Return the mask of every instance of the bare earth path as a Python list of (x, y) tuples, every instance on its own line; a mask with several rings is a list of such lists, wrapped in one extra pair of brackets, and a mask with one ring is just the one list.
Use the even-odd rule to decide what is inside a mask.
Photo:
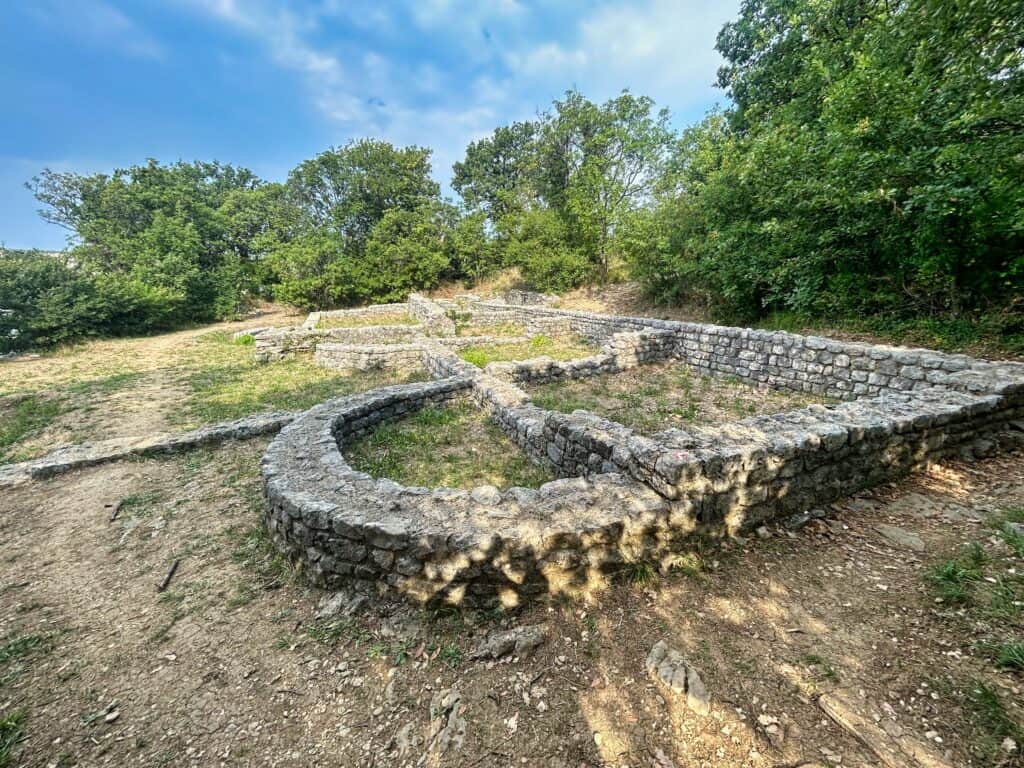
[[(259, 460), (267, 441), (259, 439), (167, 458), (117, 462), (0, 492), (0, 767), (10, 747), (10, 766), (512, 766), (637, 768), (879, 766), (877, 754), (822, 712), (822, 696), (854, 701), (878, 731), (924, 746), (950, 766), (1021, 766), (1024, 672), (993, 664), (988, 638), (1024, 636), (1024, 564), (1001, 538), (993, 520), (1010, 508), (1024, 508), (1024, 456), (1020, 452), (970, 464), (956, 462), (836, 505), (798, 530), (775, 527), (750, 540), (702, 547), (675, 572), (660, 577), (642, 568), (625, 569), (617, 583), (587, 602), (550, 601), (511, 614), (419, 610), (375, 599), (346, 616), (316, 618), (321, 593), (305, 586), (268, 550), (261, 523)], [(189, 375), (208, 371), (187, 355), (224, 355), (223, 347), (202, 352), (200, 339), (209, 332), (296, 322), (277, 310), (262, 317), (151, 338), (96, 342), (53, 355), (1, 364), (0, 398), (61, 396), (71, 405), (25, 447), (47, 451), (61, 442), (180, 428)], [(369, 383), (311, 380), (297, 365), (225, 374), (223, 409), (262, 407), (270, 385), (287, 401)], [(711, 715), (699, 715), (645, 673), (645, 657), (658, 640), (678, 648), (699, 671), (710, 693)], [(525, 658), (473, 659), (473, 648), (495, 629), (544, 624), (547, 639)], [(960, 574), (968, 590), (986, 590), (1000, 600), (978, 605), (939, 598), (930, 575), (966, 557), (982, 558), (983, 570)], [(443, 704), (457, 696), (452, 723), (464, 722), (465, 738), (443, 750), (431, 742)], [(175, 561), (179, 564), (166, 592), (156, 590)]]
[[(590, 603), (537, 605), (515, 616), (420, 612), (374, 602), (351, 618), (324, 625), (313, 618), (319, 594), (287, 579), (279, 585), (259, 546), (258, 440), (170, 459), (117, 463), (18, 488), (0, 498), (0, 638), (41, 638), (32, 650), (1, 667), (0, 716), (23, 709), (26, 737), (13, 765), (481, 766), (716, 766), (877, 765), (875, 756), (824, 716), (815, 698), (827, 691), (851, 691), (920, 742), (929, 741), (955, 765), (986, 765), (967, 751), (973, 713), (963, 702), (973, 679), (986, 678), (1020, 718), (1021, 677), (991, 671), (949, 608), (936, 603), (923, 582), (924, 572), (963, 543), (987, 536), (981, 521), (996, 508), (1024, 504), (1024, 458), (1019, 453), (973, 465), (953, 464), (838, 506), (831, 519), (705, 554), (706, 572), (668, 576), (655, 583), (617, 585)], [(684, 651), (701, 672), (711, 694), (712, 716), (698, 716), (644, 674), (644, 656), (662, 638)], [(548, 638), (532, 658), (501, 662), (469, 660), (479, 634), (503, 622), (511, 625), (547, 623)], [(465, 744), (424, 762), (433, 695), (455, 685), (462, 697)], [(880, 522), (919, 536), (925, 551), (903, 548), (878, 532)], [(757, 717), (778, 719), (784, 738), (772, 741)], [(155, 592), (174, 559), (181, 563), (167, 592)], [(112, 505), (127, 499), (117, 520), (110, 521)]]
[(25, 458), (38, 455), (60, 445), (86, 441), (178, 431), (181, 426), (173, 421), (181, 415), (183, 403), (189, 392), (186, 380), (193, 367), (188, 356), (197, 354), (197, 339), (219, 331), (231, 332), (259, 326), (292, 324), (301, 321), (301, 316), (280, 307), (268, 306), (254, 316), (240, 321), (219, 323), (156, 336), (91, 341), (43, 355), (27, 355), (8, 361), (0, 361), (0, 417), (4, 416), (4, 402), (15, 403), (21, 396), (32, 395), (39, 399), (60, 402), (62, 412), (43, 430), (34, 435), (21, 446)]

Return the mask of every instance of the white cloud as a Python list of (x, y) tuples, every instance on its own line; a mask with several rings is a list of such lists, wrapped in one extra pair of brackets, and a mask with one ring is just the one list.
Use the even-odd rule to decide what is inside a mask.
[(546, 76), (557, 75), (570, 71), (578, 71), (585, 67), (588, 61), (588, 55), (586, 51), (581, 49), (567, 49), (555, 42), (547, 42), (522, 52), (509, 52), (505, 58), (506, 62), (513, 71), (530, 76), (542, 75)]
[(280, 67), (298, 73), (313, 105), (338, 128), (337, 144), (358, 136), (380, 137), (398, 144), (427, 145), (434, 149), (435, 176), (446, 181), (452, 163), (461, 158), (467, 143), (491, 132), (497, 125), (532, 117), (568, 88), (576, 86), (593, 99), (607, 99), (625, 88), (654, 97), (659, 105), (693, 110), (706, 105), (717, 95), (711, 86), (720, 59), (712, 47), (718, 30), (737, 8), (688, 0), (610, 0), (596, 6), (534, 8), (522, 0), (409, 0), (389, 6), (355, 0), (313, 0), (303, 5), (281, 0), (167, 0), (181, 4), (257, 42)]
[(736, 15), (738, 3), (707, 3), (694, 0), (649, 0), (641, 3), (614, 3), (605, 5), (579, 21), (569, 42), (542, 42), (506, 56), (506, 62), (518, 75), (560, 86), (557, 91), (574, 84), (591, 98), (607, 98), (627, 87), (636, 93), (652, 96), (658, 103), (678, 108), (705, 103), (719, 95), (712, 87), (721, 59), (714, 46), (717, 33), (724, 23)]

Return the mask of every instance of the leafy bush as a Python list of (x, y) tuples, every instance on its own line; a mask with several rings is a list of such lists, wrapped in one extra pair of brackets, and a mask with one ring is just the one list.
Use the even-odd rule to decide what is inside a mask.
[(1004, 0), (983, 3), (912, 0), (905, 3), (745, 0), (739, 19), (722, 30), (717, 44), (726, 61), (719, 78), (735, 106), (685, 133), (661, 189), (647, 253), (637, 242), (631, 252), (635, 273), (657, 296), (679, 298), (689, 294), (710, 298), (725, 317), (749, 320), (778, 309), (843, 318), (884, 313), (897, 316), (970, 317), (1007, 304), (1024, 292), (1024, 136), (1019, 117), (1024, 107), (1024, 55), (1019, 45), (1024, 26), (1019, 4)]
[(562, 218), (550, 209), (534, 209), (505, 220), (504, 225), (510, 230), (505, 243), (506, 260), (510, 264), (519, 266), (523, 278), (529, 286), (537, 290), (556, 292), (563, 291), (579, 286), (593, 275), (593, 264), (583, 252), (568, 245), (568, 230)]

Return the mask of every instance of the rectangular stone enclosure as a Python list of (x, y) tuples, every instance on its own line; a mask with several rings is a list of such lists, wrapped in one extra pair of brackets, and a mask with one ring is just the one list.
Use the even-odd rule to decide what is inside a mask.
[[(392, 338), (389, 328), (367, 343), (365, 327), (302, 340), (322, 365), (422, 366), (436, 381), (382, 389), (329, 401), (301, 416), (271, 444), (263, 463), (268, 525), (279, 547), (306, 564), (315, 583), (394, 588), (419, 600), (514, 602), (538, 592), (578, 588), (627, 560), (666, 558), (692, 534), (731, 535), (778, 516), (802, 512), (954, 455), (969, 458), (1018, 448), (1024, 438), (1024, 364), (761, 330), (558, 310), (547, 297), (531, 301), (518, 294), (503, 301), (482, 301), (472, 296), (443, 301), (411, 296), (406, 311), (422, 321)], [(534, 488), (413, 488), (355, 471), (344, 459), (345, 443), (426, 404), (457, 397), (471, 397), (534, 462), (547, 466), (559, 479)], [(794, 394), (796, 408), (707, 425), (681, 423), (648, 434), (586, 410), (546, 410), (530, 398), (538, 387), (631, 371), (653, 364)], [(467, 339), (456, 335), (455, 317), (475, 325), (514, 324), (533, 336), (581, 337), (600, 351), (584, 358), (560, 361), (545, 357), (475, 366), (458, 356)], [(264, 352), (288, 334), (323, 333), (310, 328), (272, 331)]]

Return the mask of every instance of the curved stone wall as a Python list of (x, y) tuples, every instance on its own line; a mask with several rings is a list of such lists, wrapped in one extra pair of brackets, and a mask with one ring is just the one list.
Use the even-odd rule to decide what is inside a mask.
[[(585, 589), (627, 559), (662, 559), (695, 531), (728, 536), (780, 515), (799, 512), (900, 476), (948, 455), (977, 456), (1024, 443), (1024, 364), (991, 362), (927, 351), (849, 343), (783, 333), (600, 315), (500, 304), (500, 309), (528, 327), (530, 313), (555, 314), (576, 333), (603, 341), (602, 354), (566, 363), (544, 359), (492, 364), (482, 371), (455, 355), (451, 337), (420, 337), (411, 345), (356, 350), (352, 345), (321, 345), (320, 357), (362, 355), (396, 365), (415, 359), (438, 381), (383, 389), (319, 405), (283, 430), (267, 451), (263, 466), (270, 528), (279, 547), (305, 564), (315, 583), (334, 586), (344, 582), (395, 589), (418, 600), (515, 602), (538, 592)], [(563, 479), (534, 490), (484, 487), (469, 490), (408, 488), (353, 471), (343, 459), (344, 442), (428, 402), (440, 402), (454, 397), (472, 397), (533, 460), (548, 464)], [(741, 420), (730, 424), (644, 435), (588, 412), (556, 413), (536, 408), (518, 384), (600, 375), (670, 359), (704, 374), (737, 376), (753, 383), (832, 395), (845, 402)]]
[(397, 418), (424, 405), (442, 403), (468, 391), (474, 382), (463, 377), (399, 386), (333, 400), (312, 409), (283, 430), (270, 445), (262, 463), (267, 508), (265, 521), (277, 546), (302, 564), (313, 583), (331, 588), (346, 584), (368, 589), (391, 588), (420, 601), (441, 600), (456, 603), (487, 603), (498, 600), (511, 605), (538, 593), (584, 588), (601, 572), (620, 564), (625, 556), (668, 547), (668, 533), (679, 529), (671, 523), (669, 501), (645, 486), (617, 474), (552, 481), (537, 489), (513, 488), (503, 492), (489, 485), (468, 490), (412, 488), (357, 472), (346, 463), (342, 451), (345, 443), (386, 420)]

